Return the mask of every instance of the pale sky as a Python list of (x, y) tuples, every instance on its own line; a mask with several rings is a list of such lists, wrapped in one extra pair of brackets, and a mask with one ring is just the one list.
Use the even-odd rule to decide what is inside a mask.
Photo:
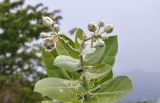
[(96, 22), (100, 20), (104, 21), (109, 24), (112, 23), (115, 27), (114, 34), (118, 34), (119, 45), (119, 49), (116, 60), (116, 63), (114, 67), (114, 73), (119, 74), (127, 74), (133, 81), (135, 88), (134, 92), (129, 97), (142, 98), (159, 98), (160, 94), (158, 91), (160, 91), (159, 87), (160, 85), (160, 45), (160, 0), (25, 0), (30, 4), (44, 3), (45, 6), (48, 6), (50, 11), (57, 9), (62, 9), (61, 15), (63, 16), (63, 20), (61, 20), (61, 29), (63, 33), (68, 33), (68, 31), (74, 27), (81, 27), (87, 31), (87, 24), (90, 22)]

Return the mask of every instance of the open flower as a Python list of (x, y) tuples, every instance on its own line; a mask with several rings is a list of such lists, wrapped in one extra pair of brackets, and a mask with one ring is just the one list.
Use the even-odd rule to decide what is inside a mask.
[(43, 39), (42, 46), (47, 52), (49, 52), (55, 49), (56, 45), (56, 41), (58, 40), (58, 35), (53, 35), (49, 37)]

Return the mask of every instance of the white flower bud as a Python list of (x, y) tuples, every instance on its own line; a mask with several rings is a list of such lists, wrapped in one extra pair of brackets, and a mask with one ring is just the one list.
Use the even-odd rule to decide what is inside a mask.
[(97, 39), (97, 44), (100, 46), (104, 46), (105, 44), (103, 40), (101, 39)]
[(113, 25), (112, 24), (108, 24), (108, 25), (104, 27), (104, 31), (107, 33), (111, 33), (113, 30)]
[(46, 16), (44, 17), (42, 17), (43, 25), (47, 27), (53, 27), (51, 26), (55, 23), (54, 22), (50, 17)]
[(43, 39), (48, 37), (49, 36), (48, 33), (42, 32), (40, 35), (41, 39), (42, 37)]
[(89, 23), (88, 26), (88, 30), (92, 32), (95, 32), (97, 29), (97, 24), (95, 23)]
[(104, 27), (104, 22), (103, 21), (99, 21), (98, 24), (99, 27)]
[(58, 24), (54, 24), (53, 30), (57, 33), (60, 31), (60, 26)]

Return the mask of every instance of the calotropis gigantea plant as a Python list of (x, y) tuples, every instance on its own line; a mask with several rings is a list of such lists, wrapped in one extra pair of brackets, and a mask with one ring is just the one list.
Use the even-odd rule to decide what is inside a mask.
[(118, 49), (117, 36), (111, 36), (107, 35), (113, 31), (113, 25), (106, 25), (102, 22), (97, 23), (90, 23), (88, 26), (88, 30), (90, 31), (91, 35), (88, 37), (82, 29), (78, 29), (76, 32), (75, 41), (73, 41), (65, 35), (59, 33), (60, 29), (59, 25), (55, 24), (51, 18), (47, 17), (43, 17), (43, 24), (48, 27), (53, 31), (50, 35), (47, 33), (42, 33), (41, 38), (43, 39), (42, 46), (42, 59), (46, 70), (48, 74), (48, 78), (43, 79), (37, 82), (35, 86), (34, 91), (38, 92), (45, 96), (46, 96), (50, 99), (42, 102), (43, 103), (113, 103), (117, 101), (127, 95), (132, 89), (132, 84), (130, 80), (127, 76), (123, 76), (113, 77), (112, 68), (115, 61), (115, 57)]

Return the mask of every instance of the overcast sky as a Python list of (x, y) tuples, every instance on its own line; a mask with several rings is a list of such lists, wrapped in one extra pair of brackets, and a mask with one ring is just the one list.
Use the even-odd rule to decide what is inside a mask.
[[(61, 26), (62, 32), (67, 33), (71, 28), (76, 27), (81, 27), (87, 31), (87, 24), (92, 21), (96, 22), (100, 20), (104, 21), (107, 23), (112, 23), (115, 27), (114, 34), (118, 34), (119, 46), (119, 51), (117, 56), (116, 63), (113, 71), (117, 74), (128, 74), (131, 78), (135, 84), (135, 89), (138, 92), (133, 92), (133, 95), (137, 93), (137, 97), (145, 97), (147, 93), (150, 94), (148, 97), (155, 95), (155, 97), (160, 96), (160, 93), (158, 93), (157, 89), (160, 84), (160, 70), (160, 0), (33, 0), (27, 0), (27, 3), (32, 4), (40, 3), (41, 2), (48, 6), (49, 10), (60, 9), (62, 10), (61, 15), (63, 16), (63, 20), (61, 22)], [(153, 93), (149, 92), (150, 89)], [(154, 91), (153, 88), (157, 88)], [(156, 83), (157, 84), (153, 84), (153, 82)], [(151, 83), (152, 85), (148, 85)], [(144, 89), (142, 88), (147, 87)]]

